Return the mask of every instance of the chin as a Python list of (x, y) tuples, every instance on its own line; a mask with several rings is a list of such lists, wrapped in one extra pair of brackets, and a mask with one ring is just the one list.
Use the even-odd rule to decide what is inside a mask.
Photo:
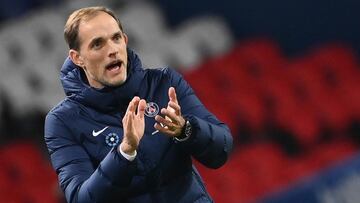
[(116, 87), (122, 85), (124, 82), (125, 84), (125, 82), (127, 78), (126, 77), (113, 81), (107, 83), (107, 86)]

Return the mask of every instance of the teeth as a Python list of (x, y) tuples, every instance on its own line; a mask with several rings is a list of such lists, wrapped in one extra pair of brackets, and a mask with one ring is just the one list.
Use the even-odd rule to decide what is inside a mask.
[(121, 66), (121, 62), (116, 62), (118, 63), (114, 63), (110, 65), (108, 65), (108, 69), (114, 69)]
[(116, 70), (120, 68), (120, 66), (118, 65), (114, 66), (111, 67), (107, 69), (109, 70)]

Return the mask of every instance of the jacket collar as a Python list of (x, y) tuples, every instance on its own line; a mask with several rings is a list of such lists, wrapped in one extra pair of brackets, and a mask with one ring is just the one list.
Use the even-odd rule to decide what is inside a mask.
[(128, 49), (128, 62), (127, 80), (121, 85), (117, 87), (105, 87), (101, 89), (97, 89), (92, 87), (87, 83), (86, 78), (81, 68), (74, 64), (69, 57), (66, 59), (61, 69), (60, 78), (66, 96), (86, 106), (89, 106), (98, 110), (106, 112), (117, 111), (125, 111), (128, 104), (133, 97), (138, 94), (139, 88), (144, 76), (144, 71), (140, 59), (132, 50)]

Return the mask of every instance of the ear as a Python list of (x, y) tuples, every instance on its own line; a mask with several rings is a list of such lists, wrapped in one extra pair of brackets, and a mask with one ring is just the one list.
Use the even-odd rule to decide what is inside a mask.
[(123, 34), (124, 39), (126, 46), (128, 43), (128, 37), (124, 32)]
[(84, 63), (82, 57), (81, 57), (79, 52), (73, 49), (70, 49), (69, 52), (69, 56), (73, 63), (82, 68), (84, 68)]

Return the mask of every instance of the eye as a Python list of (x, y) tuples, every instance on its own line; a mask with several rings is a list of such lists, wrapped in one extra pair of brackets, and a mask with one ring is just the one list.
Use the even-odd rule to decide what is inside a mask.
[(113, 38), (114, 41), (120, 41), (121, 39), (121, 34), (115, 34)]
[(97, 48), (100, 47), (100, 43), (99, 42), (95, 42), (93, 45), (93, 48)]
[(103, 41), (100, 39), (96, 40), (95, 39), (91, 45), (91, 48), (96, 49), (98, 49), (102, 47)]

